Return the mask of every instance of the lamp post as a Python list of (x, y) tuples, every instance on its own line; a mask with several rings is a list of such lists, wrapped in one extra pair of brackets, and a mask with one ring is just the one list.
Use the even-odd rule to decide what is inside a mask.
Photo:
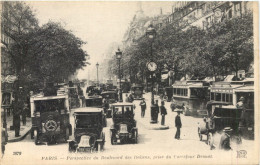
[(120, 61), (122, 57), (122, 53), (118, 47), (118, 51), (116, 53), (116, 59), (118, 60), (119, 66), (119, 71), (118, 75), (119, 79), (119, 102), (123, 102), (122, 97), (121, 81), (120, 64)]
[(153, 60), (153, 51), (152, 46), (155, 36), (156, 36), (156, 32), (152, 24), (150, 24), (146, 32), (146, 35), (149, 39), (151, 43), (150, 50), (150, 60), (147, 64), (147, 67), (148, 69), (151, 73), (152, 88), (151, 93), (151, 123), (157, 123), (158, 115), (159, 110), (157, 105), (154, 104), (154, 73), (157, 68), (157, 66), (156, 64)]
[(97, 62), (96, 66), (97, 68), (97, 83), (99, 87), (99, 85), (98, 72), (98, 70), (99, 64)]

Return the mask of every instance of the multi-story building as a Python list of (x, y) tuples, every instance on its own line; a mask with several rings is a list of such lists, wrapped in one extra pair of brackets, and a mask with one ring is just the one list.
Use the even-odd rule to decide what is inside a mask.
[(189, 2), (178, 2), (173, 6), (173, 10), (172, 14), (167, 17), (164, 21), (167, 24), (168, 23), (176, 24), (184, 29), (193, 26), (199, 27), (203, 29), (207, 29), (211, 26), (213, 22), (219, 22), (225, 19), (229, 19), (235, 17), (239, 17), (241, 16), (249, 10), (252, 10), (253, 6), (252, 7), (252, 2), (248, 1), (211, 1), (207, 2), (203, 1), (193, 1)]

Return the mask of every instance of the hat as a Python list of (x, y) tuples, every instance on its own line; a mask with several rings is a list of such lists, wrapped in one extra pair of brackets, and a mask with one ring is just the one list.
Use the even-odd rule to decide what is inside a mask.
[(229, 132), (233, 130), (233, 129), (230, 128), (232, 127), (226, 127), (222, 130), (225, 132)]
[(242, 97), (240, 97), (239, 101), (243, 101), (244, 99), (243, 95)]

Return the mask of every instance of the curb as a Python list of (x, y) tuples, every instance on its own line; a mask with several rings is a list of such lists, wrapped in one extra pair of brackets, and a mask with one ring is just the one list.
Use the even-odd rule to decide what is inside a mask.
[(21, 135), (21, 136), (14, 139), (10, 139), (10, 141), (8, 138), (8, 143), (11, 142), (9, 143), (21, 141), (22, 140), (30, 133), (32, 128), (31, 128), (23, 135)]

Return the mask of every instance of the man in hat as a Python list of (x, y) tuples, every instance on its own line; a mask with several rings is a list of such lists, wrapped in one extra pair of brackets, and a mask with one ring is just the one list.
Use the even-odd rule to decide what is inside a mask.
[(158, 119), (159, 109), (158, 100), (157, 99), (154, 105), (155, 106), (154, 117), (154, 118), (157, 124), (158, 121)]
[(233, 130), (229, 127), (227, 127), (223, 130), (224, 132), (225, 133), (221, 136), (219, 148), (225, 150), (229, 150), (231, 149), (230, 144), (230, 135), (232, 131)]
[(178, 109), (177, 112), (177, 116), (175, 118), (175, 126), (177, 129), (175, 136), (175, 139), (178, 139), (179, 141), (180, 137), (180, 129), (182, 126), (181, 120), (180, 116), (181, 110)]
[(167, 111), (164, 105), (165, 104), (164, 101), (161, 101), (161, 104), (160, 109), (162, 118), (161, 121), (161, 125), (165, 125), (165, 115), (167, 115)]
[(141, 109), (141, 117), (143, 118), (145, 116), (146, 104), (144, 97), (140, 103)]

